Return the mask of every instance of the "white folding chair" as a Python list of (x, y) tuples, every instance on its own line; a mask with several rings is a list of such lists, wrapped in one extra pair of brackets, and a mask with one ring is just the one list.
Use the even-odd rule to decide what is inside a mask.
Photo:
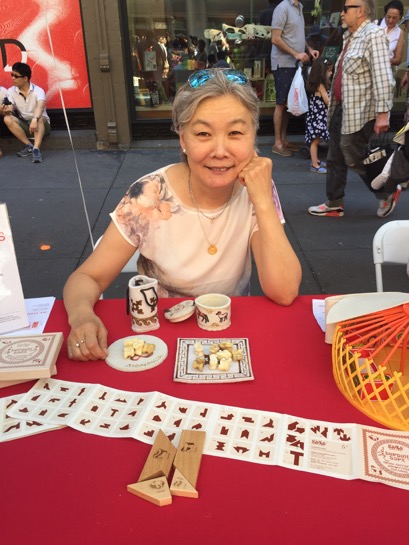
[(375, 268), (376, 282), (376, 287), (378, 292), (383, 292), (382, 269), (382, 263), (388, 263), (403, 264), (407, 265), (409, 261), (409, 220), (394, 220), (386, 223), (376, 231), (373, 241), (373, 256)]

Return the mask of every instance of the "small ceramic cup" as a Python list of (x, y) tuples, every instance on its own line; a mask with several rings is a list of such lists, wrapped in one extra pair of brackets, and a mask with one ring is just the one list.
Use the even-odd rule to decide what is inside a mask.
[(158, 280), (142, 275), (137, 275), (130, 279), (128, 285), (128, 292), (129, 310), (132, 320), (132, 330), (139, 333), (157, 329), (160, 325), (158, 315), (157, 305), (158, 301), (157, 288)]
[(221, 294), (206, 294), (200, 296), (195, 299), (197, 322), (200, 328), (210, 331), (219, 331), (228, 328), (231, 324), (231, 300), (228, 296)]

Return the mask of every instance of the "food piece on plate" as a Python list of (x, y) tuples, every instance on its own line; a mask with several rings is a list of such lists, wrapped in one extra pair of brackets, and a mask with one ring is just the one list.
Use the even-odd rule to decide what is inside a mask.
[(204, 355), (204, 348), (201, 342), (195, 342), (194, 345), (194, 351), (195, 355), (200, 356), (200, 357)]
[(233, 349), (233, 343), (229, 341), (227, 341), (225, 342), (219, 343), (219, 346), (221, 350), (226, 350), (232, 353)]
[(220, 349), (219, 344), (215, 343), (212, 343), (209, 348), (210, 354), (216, 354)]
[(146, 343), (143, 339), (135, 338), (124, 340), (124, 346), (123, 355), (124, 359), (139, 359), (139, 357), (148, 357), (152, 355), (155, 349), (155, 343)]
[(232, 358), (230, 357), (228, 358), (223, 358), (221, 359), (219, 364), (218, 369), (220, 371), (228, 372), (230, 368), (232, 362)]
[(133, 344), (134, 351), (134, 355), (141, 356), (144, 344), (144, 341), (141, 339), (136, 338)]
[(155, 349), (155, 344), (151, 343), (144, 343), (142, 350), (142, 355), (147, 357), (153, 354), (153, 353)]
[(231, 354), (230, 351), (226, 350), (219, 350), (216, 354), (216, 355), (219, 360), (224, 359), (226, 359), (231, 358)]
[(130, 347), (129, 345), (127, 346), (125, 342), (124, 351), (124, 359), (129, 359), (133, 357), (134, 355), (134, 349), (132, 345)]
[(211, 354), (209, 358), (209, 369), (211, 370), (215, 370), (217, 369), (218, 361), (217, 357), (215, 354)]
[(202, 372), (205, 364), (206, 363), (205, 358), (204, 356), (199, 356), (194, 360), (193, 365), (193, 369), (196, 369)]
[(234, 350), (233, 348), (232, 353), (232, 357), (233, 361), (241, 361), (243, 358), (243, 351), (242, 349), (238, 349)]

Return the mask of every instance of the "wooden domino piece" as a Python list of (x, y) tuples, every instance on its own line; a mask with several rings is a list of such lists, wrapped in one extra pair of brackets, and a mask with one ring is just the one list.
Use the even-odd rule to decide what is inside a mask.
[(160, 429), (157, 434), (153, 445), (137, 482), (139, 482), (163, 476), (168, 479), (176, 453), (176, 448), (164, 433)]
[(167, 479), (169, 478), (176, 452), (176, 448), (160, 429), (157, 434), (153, 445), (137, 482), (127, 486), (127, 491), (157, 505), (162, 506), (172, 503), (172, 498)]
[(175, 470), (170, 488), (172, 495), (185, 497), (198, 498), (198, 493), (196, 486), (205, 440), (205, 432), (201, 431), (183, 430), (181, 436), (175, 458), (173, 463)]
[(155, 504), (155, 505), (162, 506), (168, 505), (172, 503), (172, 497), (166, 477), (162, 476), (157, 478), (135, 483), (127, 486), (127, 491), (145, 500)]

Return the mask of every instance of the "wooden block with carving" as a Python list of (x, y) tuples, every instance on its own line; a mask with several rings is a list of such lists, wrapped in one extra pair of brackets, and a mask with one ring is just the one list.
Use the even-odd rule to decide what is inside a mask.
[(172, 503), (172, 497), (166, 477), (161, 477), (135, 483), (127, 486), (127, 491), (145, 500), (155, 504), (155, 505), (162, 506), (168, 505)]
[(0, 336), (0, 381), (17, 381), (21, 381), (51, 377), (56, 371), (55, 367), (57, 358), (63, 341), (63, 334), (59, 332), (55, 333), (46, 333), (35, 335), (13, 336)]
[(144, 481), (162, 476), (168, 478), (169, 476), (176, 453), (176, 448), (164, 433), (162, 430), (159, 430), (156, 436), (155, 440), (142, 471), (139, 477), (138, 482)]
[(163, 432), (159, 430), (139, 478), (137, 483), (128, 485), (127, 490), (132, 493), (140, 497), (157, 505), (161, 506), (170, 504), (172, 500), (167, 480), (171, 471), (176, 451), (175, 447)]
[(174, 466), (175, 470), (170, 489), (172, 495), (195, 498), (199, 495), (196, 487), (206, 435), (204, 431), (183, 430), (181, 436), (174, 461)]

